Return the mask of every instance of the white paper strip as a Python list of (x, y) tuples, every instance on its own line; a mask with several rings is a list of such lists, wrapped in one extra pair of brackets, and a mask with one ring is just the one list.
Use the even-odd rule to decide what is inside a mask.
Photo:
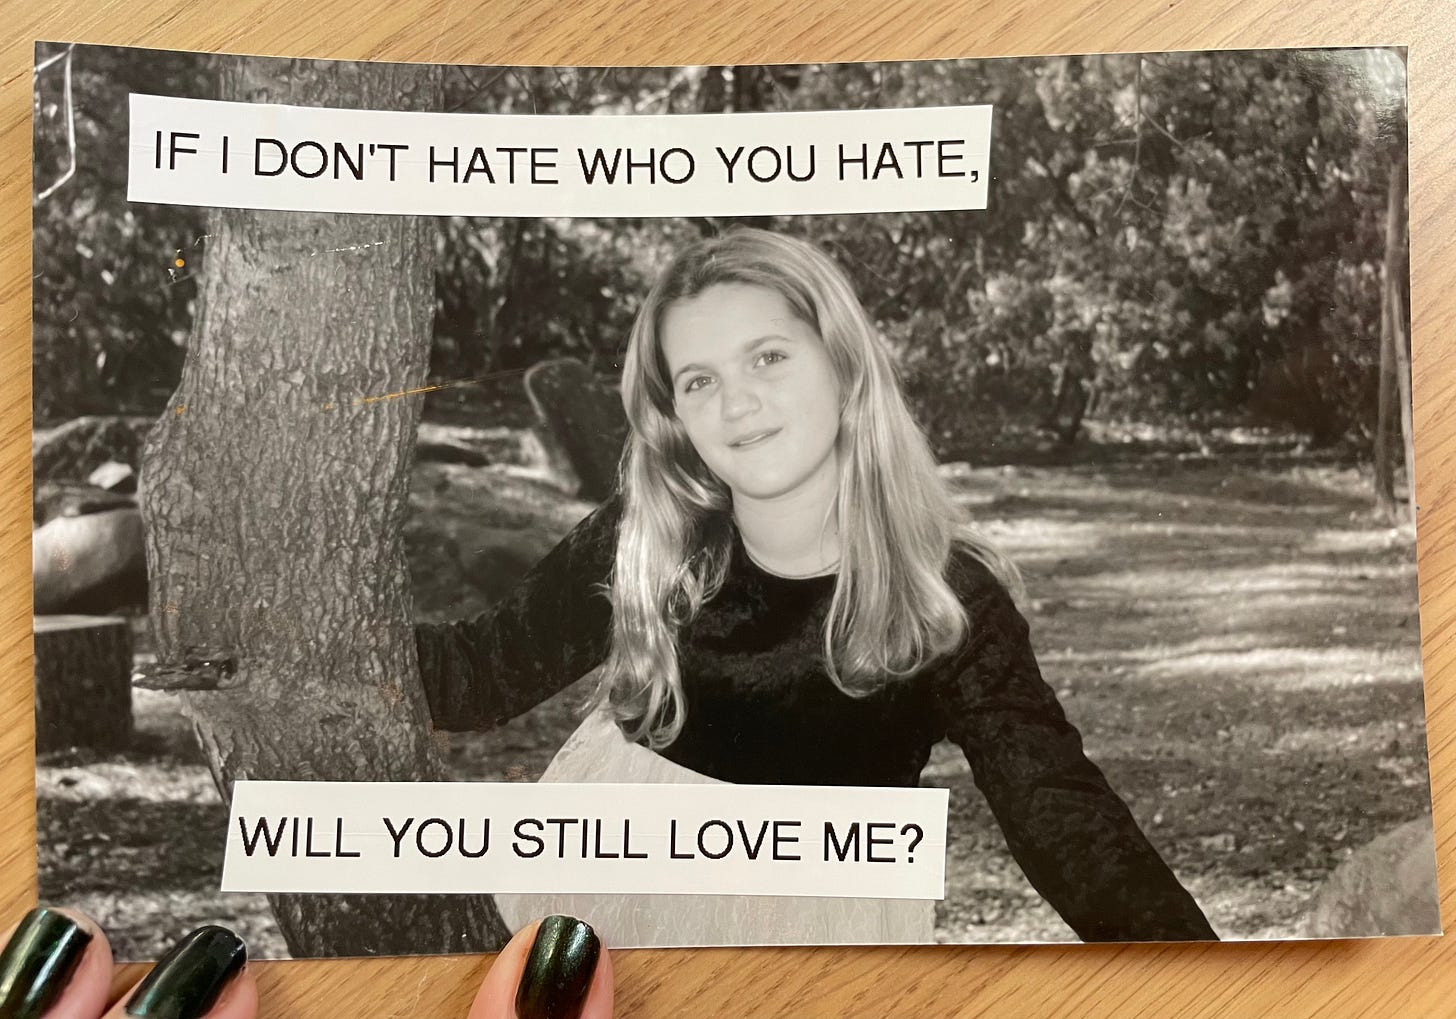
[(942, 789), (795, 786), (479, 783), (241, 782), (235, 784), (222, 883), (223, 891), (456, 893), (499, 892), (748, 894), (938, 899), (943, 897), (948, 792)]
[(426, 113), (333, 109), (130, 95), (128, 200), (136, 202), (238, 208), (359, 213), (531, 217), (639, 217), (761, 215), (981, 209), (986, 208), (992, 109), (989, 105), (845, 111), (689, 115), (553, 116)]

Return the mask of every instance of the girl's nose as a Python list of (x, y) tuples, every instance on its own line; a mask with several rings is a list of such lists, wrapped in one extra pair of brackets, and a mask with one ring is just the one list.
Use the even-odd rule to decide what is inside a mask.
[(754, 386), (749, 381), (724, 381), (722, 395), (722, 413), (725, 420), (734, 421), (751, 415), (761, 407), (761, 400)]

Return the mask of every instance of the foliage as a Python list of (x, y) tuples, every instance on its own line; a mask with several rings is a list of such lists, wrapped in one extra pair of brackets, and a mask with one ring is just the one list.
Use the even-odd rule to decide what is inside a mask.
[[(895, 352), (912, 401), (941, 455), (974, 458), (1037, 433), (1072, 442), (1088, 418), (1203, 428), (1236, 422), (1274, 426), (1323, 446), (1342, 444), (1368, 451), (1374, 428), (1386, 190), (1404, 135), (1404, 65), (1388, 50), (1193, 53), (809, 66), (645, 68), (455, 68), (446, 74), (445, 109), (470, 112), (661, 113), (994, 104), (993, 161), (989, 211), (764, 218), (757, 223), (806, 233), (841, 260)], [(169, 258), (204, 232), (198, 210), (127, 205), (123, 199), (124, 97), (128, 89), (210, 96), (210, 60), (164, 53), (144, 62), (117, 51), (82, 49), (76, 57), (78, 175), (36, 209), (36, 415), (41, 422), (97, 410), (156, 410), (176, 375), (194, 291), (185, 271), (173, 283)], [(468, 220), (441, 220), (434, 377), (454, 380), (516, 374), (538, 359), (571, 354), (612, 375), (640, 295), (671, 250), (728, 220)], [(37, 182), (54, 175), (61, 120), (53, 69), (39, 83)]]
[[(33, 260), (33, 403), (36, 428), (85, 414), (157, 413), (177, 384), (196, 295), (194, 272), (202, 247), (206, 216), (197, 208), (129, 203), (126, 198), (128, 92), (214, 98), (217, 87), (209, 58), (165, 51), (127, 51), (96, 47), (76, 47), (71, 58), (76, 175), (35, 206)], [(59, 181), (70, 162), (63, 60), (47, 68), (36, 80), (34, 181), (37, 194)], [(40, 46), (38, 62), (65, 48)]]

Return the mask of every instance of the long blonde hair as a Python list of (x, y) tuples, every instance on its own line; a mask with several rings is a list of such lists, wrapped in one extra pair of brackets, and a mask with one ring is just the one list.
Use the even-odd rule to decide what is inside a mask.
[(704, 465), (675, 414), (674, 396), (660, 342), (666, 308), (721, 283), (752, 284), (775, 291), (820, 335), (838, 378), (842, 400), (838, 444), (840, 475), (837, 507), (841, 554), (838, 576), (823, 632), (827, 675), (847, 694), (861, 696), (957, 648), (967, 632), (966, 612), (945, 578), (952, 550), (958, 544), (1006, 581), (1015, 584), (1015, 567), (968, 528), (941, 479), (929, 447), (904, 401), (890, 356), (841, 269), (815, 246), (800, 239), (756, 229), (736, 228), (683, 249), (667, 266), (644, 299), (630, 335), (623, 368), (622, 395), (631, 430), (621, 469), (623, 508), (612, 580), (613, 634), (599, 693), (630, 738), (658, 748), (671, 744), (682, 728), (686, 707), (678, 661), (677, 634), (722, 586), (732, 550), (731, 493)]

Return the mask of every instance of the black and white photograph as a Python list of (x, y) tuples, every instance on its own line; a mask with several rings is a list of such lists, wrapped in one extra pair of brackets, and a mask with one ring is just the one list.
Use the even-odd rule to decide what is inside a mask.
[[(41, 899), (73, 903), (105, 925), (120, 959), (155, 959), (178, 931), (225, 923), (262, 959), (497, 951), (513, 929), (548, 913), (585, 918), (612, 947), (1303, 939), (1439, 934), (1417, 599), (1410, 373), (1405, 50), (1394, 48), (1188, 52), (845, 64), (628, 67), (473, 66), (335, 62), (38, 43), (34, 84), (33, 532), (37, 847)], [(978, 177), (985, 201), (926, 211), (437, 215), (242, 207), (128, 199), (135, 95), (296, 107), (540, 118), (662, 117), (990, 108), (989, 167), (982, 180), (954, 150), (912, 134), (867, 151), (855, 171), (903, 184), (938, 158), (942, 177)], [(709, 784), (948, 789), (943, 899), (537, 891), (439, 894), (221, 891), (232, 791), (239, 781)], [(519, 168), (480, 156), (428, 170), (495, 178)], [(277, 173), (314, 178), (310, 152), (278, 141)], [(751, 163), (741, 172), (813, 175), (813, 162)], [(156, 136), (155, 165), (190, 154)]]

